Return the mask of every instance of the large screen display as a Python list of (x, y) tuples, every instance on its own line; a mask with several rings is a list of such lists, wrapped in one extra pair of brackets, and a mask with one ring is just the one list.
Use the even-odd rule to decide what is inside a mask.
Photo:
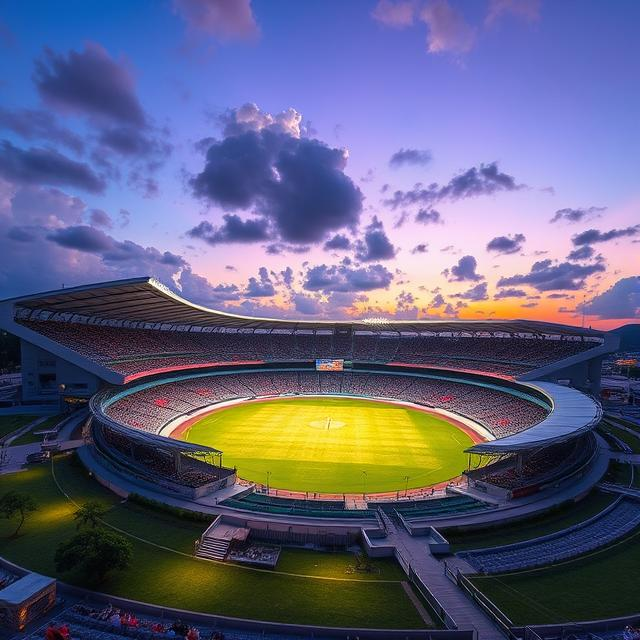
[(316, 359), (316, 370), (319, 371), (337, 371), (335, 372), (343, 371), (344, 367), (344, 359)]

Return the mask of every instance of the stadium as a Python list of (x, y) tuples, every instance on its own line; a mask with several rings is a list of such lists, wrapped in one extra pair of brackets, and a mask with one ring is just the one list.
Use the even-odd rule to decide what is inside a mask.
[[(604, 421), (599, 397), (601, 360), (618, 348), (616, 336), (594, 330), (534, 321), (390, 321), (379, 318), (359, 321), (282, 320), (231, 315), (194, 305), (149, 277), (70, 288), (7, 300), (0, 304), (0, 326), (21, 340), (23, 402), (47, 407), (63, 416), (45, 435), (40, 448), (51, 452), (51, 478), (40, 476), (33, 491), (46, 491), (48, 481), (74, 506), (93, 492), (132, 511), (110, 525), (154, 549), (170, 547), (172, 535), (195, 538), (179, 552), (220, 580), (221, 567), (243, 567), (248, 589), (255, 588), (245, 569), (267, 570), (280, 580), (303, 580), (303, 568), (279, 574), (279, 565), (308, 567), (310, 552), (318, 568), (344, 559), (358, 546), (382, 581), (344, 582), (363, 591), (359, 612), (341, 610), (353, 595), (335, 591), (341, 605), (331, 600), (309, 612), (304, 589), (292, 599), (295, 611), (280, 612), (218, 598), (203, 605), (193, 593), (213, 578), (209, 574), (182, 591), (181, 608), (209, 614), (208, 625), (244, 625), (288, 637), (310, 624), (316, 637), (422, 637), (454, 632), (463, 637), (517, 635), (534, 624), (567, 623), (552, 607), (528, 609), (506, 584), (524, 582), (523, 593), (539, 584), (522, 576), (608, 548), (634, 534), (640, 515), (633, 476), (620, 480), (612, 449), (634, 452), (630, 430)], [(624, 602), (601, 602), (592, 616), (581, 600), (567, 605), (573, 623), (633, 613)], [(138, 575), (126, 588), (113, 586), (114, 595), (171, 607), (176, 599), (137, 588)], [(5, 559), (24, 560), (24, 550)], [(27, 562), (36, 571), (48, 564)]]

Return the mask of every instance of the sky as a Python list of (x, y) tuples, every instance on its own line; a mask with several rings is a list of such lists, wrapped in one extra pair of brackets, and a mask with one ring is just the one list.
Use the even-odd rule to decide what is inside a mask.
[(637, 37), (640, 4), (634, 0), (315, 0), (65, 0), (3, 0), (0, 13), (0, 298), (120, 278), (153, 276), (188, 299), (210, 307), (248, 315), (299, 318), (489, 319), (526, 318), (608, 329), (640, 319), (640, 41)]

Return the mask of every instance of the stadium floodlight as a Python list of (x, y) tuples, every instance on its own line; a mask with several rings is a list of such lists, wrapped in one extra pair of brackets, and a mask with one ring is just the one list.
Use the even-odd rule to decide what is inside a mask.
[(373, 317), (365, 318), (361, 321), (365, 324), (374, 325), (381, 325), (389, 323), (389, 319), (381, 316), (377, 316), (379, 317)]

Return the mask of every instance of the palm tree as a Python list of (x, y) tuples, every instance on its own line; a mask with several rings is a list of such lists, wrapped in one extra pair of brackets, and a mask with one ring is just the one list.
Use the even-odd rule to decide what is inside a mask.
[(88, 501), (78, 508), (78, 509), (74, 514), (74, 519), (77, 521), (76, 528), (79, 529), (84, 526), (94, 529), (100, 525), (101, 521), (108, 509), (106, 505), (98, 501)]

